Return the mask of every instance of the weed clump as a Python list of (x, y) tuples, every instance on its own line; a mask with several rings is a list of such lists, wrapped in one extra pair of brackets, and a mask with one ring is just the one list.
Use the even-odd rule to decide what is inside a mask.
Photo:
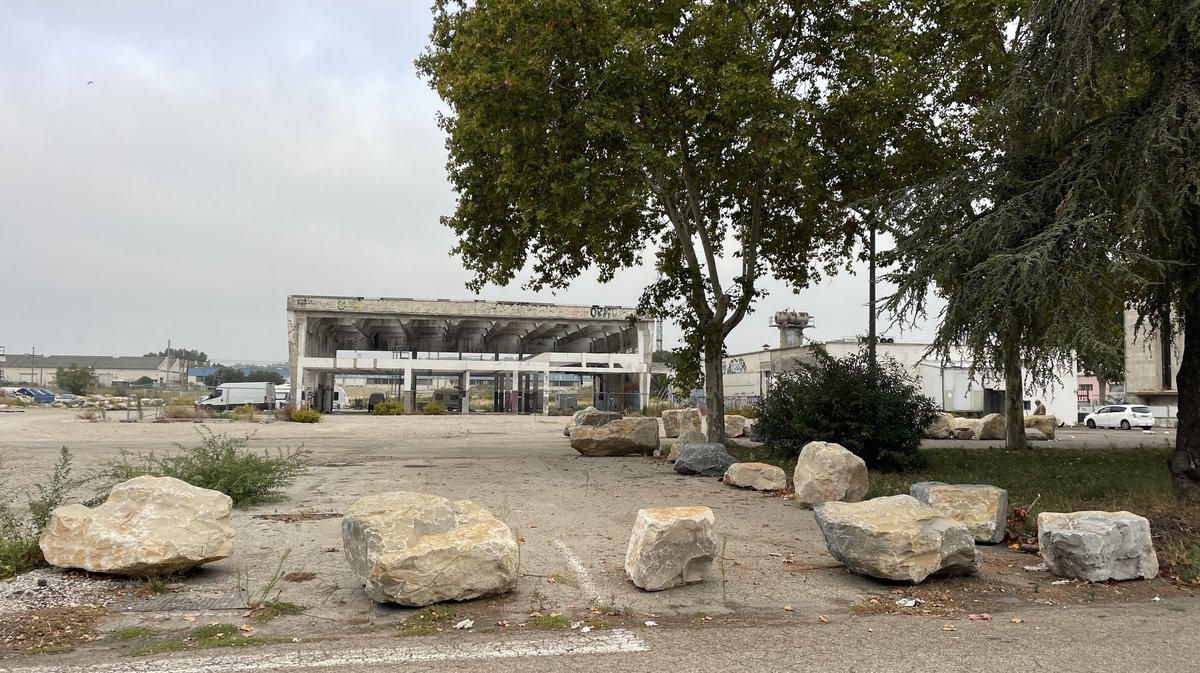
[(278, 449), (274, 454), (268, 451), (258, 453), (245, 450), (250, 436), (233, 437), (202, 429), (200, 445), (189, 447), (176, 443), (179, 452), (167, 454), (121, 452), (120, 457), (109, 462), (99, 475), (104, 485), (92, 501), (97, 503), (106, 498), (112, 486), (138, 476), (173, 477), (197, 487), (220, 491), (232, 498), (234, 507), (241, 508), (257, 504), (281, 501), (284, 497), (282, 491), (306, 470), (311, 451), (302, 447)]
[(87, 480), (76, 480), (71, 477), (72, 454), (63, 446), (48, 481), (34, 485), (34, 492), (28, 494), (23, 513), (19, 512), (15, 504), (10, 499), (10, 491), (4, 481), (4, 474), (0, 470), (0, 580), (44, 565), (45, 561), (38, 543), (41, 534), (53, 511), (64, 504), (71, 491), (83, 484)]
[(437, 402), (430, 402), (425, 404), (422, 411), (427, 415), (441, 415), (447, 412), (446, 406)]

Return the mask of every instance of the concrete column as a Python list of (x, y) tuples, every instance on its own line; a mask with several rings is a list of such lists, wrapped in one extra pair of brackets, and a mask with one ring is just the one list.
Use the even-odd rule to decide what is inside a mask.
[(651, 386), (651, 373), (647, 371), (639, 374), (639, 397), (641, 404), (641, 409), (645, 409), (650, 400)]
[(469, 371), (461, 374), (459, 387), (460, 391), (461, 407), (461, 413), (465, 415), (469, 414), (470, 388), (470, 375)]
[(543, 373), (544, 380), (542, 391), (543, 389), (543, 415), (550, 416), (549, 403), (549, 396), (550, 392), (549, 388), (551, 379), (550, 374), (551, 373), (548, 367)]
[(287, 316), (289, 343), (289, 357), (290, 399), (293, 406), (299, 408), (302, 404), (301, 396), (303, 392), (304, 376), (304, 370), (301, 360), (307, 353), (307, 317), (289, 310)]
[(405, 392), (402, 395), (402, 408), (405, 413), (411, 413), (415, 411), (415, 377), (411, 366), (404, 367), (404, 380), (402, 385)]

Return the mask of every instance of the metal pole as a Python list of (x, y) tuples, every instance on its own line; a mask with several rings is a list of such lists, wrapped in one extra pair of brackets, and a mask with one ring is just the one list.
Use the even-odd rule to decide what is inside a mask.
[(871, 371), (875, 370), (877, 361), (876, 344), (877, 340), (876, 327), (876, 261), (875, 257), (876, 247), (876, 234), (873, 220), (869, 218), (869, 297), (868, 336), (868, 360)]

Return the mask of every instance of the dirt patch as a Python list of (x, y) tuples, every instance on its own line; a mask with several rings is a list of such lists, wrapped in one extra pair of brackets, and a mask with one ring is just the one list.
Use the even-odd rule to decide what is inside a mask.
[(8, 614), (0, 618), (0, 651), (45, 650), (59, 650), (99, 639), (97, 624), (108, 613), (104, 608), (92, 607), (65, 607), (40, 609)]
[(294, 523), (306, 521), (311, 521), (335, 518), (341, 518), (343, 514), (336, 512), (320, 512), (298, 511), (300, 512), (261, 514), (253, 515), (254, 519), (284, 522), (285, 523)]
[(1160, 602), (1176, 598), (1195, 598), (1199, 593), (1196, 588), (1184, 586), (1162, 577), (1151, 580), (1092, 582), (1061, 579), (1044, 570), (1028, 571), (1025, 566), (1037, 567), (1042, 563), (1040, 557), (1002, 548), (991, 548), (978, 574), (965, 577), (932, 578), (917, 586), (898, 585), (875, 595), (865, 597), (852, 610), (866, 614), (900, 614), (945, 617), (967, 617), (973, 614), (1016, 616), (1024, 609), (1057, 606)]

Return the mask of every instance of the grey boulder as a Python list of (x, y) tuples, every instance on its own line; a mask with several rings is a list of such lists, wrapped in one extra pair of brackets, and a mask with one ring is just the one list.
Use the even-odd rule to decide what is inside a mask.
[(968, 527), (907, 495), (896, 495), (856, 503), (828, 502), (814, 508), (816, 520), (825, 538), (829, 552), (854, 573), (887, 580), (919, 583), (932, 575), (968, 574), (977, 571), (983, 557), (976, 549), (974, 539)]
[(1130, 512), (1081, 511), (1072, 513), (1041, 512), (1038, 517), (1038, 533), (1040, 550), (1046, 565), (1055, 575), (1094, 582), (1109, 580), (1150, 579), (1157, 575), (1159, 567), (1148, 520)]
[(728, 453), (727, 449), (723, 444), (706, 442), (684, 444), (679, 451), (673, 467), (677, 473), (688, 475), (723, 476), (730, 466), (738, 461)]

